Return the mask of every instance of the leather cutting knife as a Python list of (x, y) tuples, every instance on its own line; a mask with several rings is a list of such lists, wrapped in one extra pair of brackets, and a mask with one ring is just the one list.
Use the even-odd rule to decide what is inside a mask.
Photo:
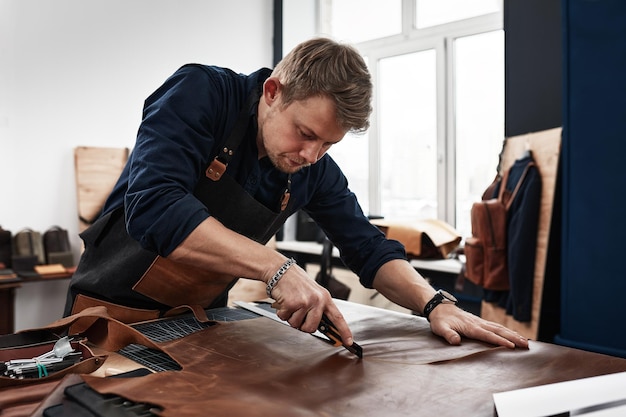
[(354, 342), (350, 346), (343, 344), (340, 336), (338, 331), (334, 325), (327, 316), (323, 314), (320, 324), (318, 326), (318, 330), (326, 336), (332, 341), (334, 346), (342, 346), (355, 355), (360, 358), (364, 357), (363, 356), (363, 351), (361, 346)]

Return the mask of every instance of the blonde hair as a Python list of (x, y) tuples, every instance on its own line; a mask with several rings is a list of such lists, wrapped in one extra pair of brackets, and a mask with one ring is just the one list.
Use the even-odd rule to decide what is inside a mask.
[(337, 122), (347, 131), (362, 132), (369, 128), (369, 119), (371, 112), (372, 82), (367, 66), (358, 51), (350, 45), (342, 44), (326, 38), (315, 38), (299, 44), (282, 59), (273, 70), (272, 75), (278, 78), (283, 86), (282, 97), (283, 106), (295, 101), (306, 99), (313, 96), (328, 96), (335, 102), (336, 108)]

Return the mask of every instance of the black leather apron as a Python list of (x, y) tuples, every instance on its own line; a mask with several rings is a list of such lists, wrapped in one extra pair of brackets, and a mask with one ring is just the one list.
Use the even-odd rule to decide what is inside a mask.
[[(122, 307), (116, 318), (126, 322), (138, 321), (137, 317), (148, 319), (153, 316), (134, 316), (130, 310), (158, 310), (160, 315), (173, 308), (183, 305), (205, 308), (211, 308), (226, 305), (228, 291), (238, 278), (175, 262), (144, 249), (126, 232), (123, 208), (118, 208), (102, 217), (80, 235), (86, 247), (72, 280), (64, 315), (72, 314), (95, 304), (110, 306), (110, 311)], [(251, 196), (228, 174), (223, 174), (233, 152), (228, 151), (216, 157), (198, 182), (194, 194), (207, 208), (210, 213), (226, 227), (264, 245), (278, 231), (291, 213), (289, 201), (290, 177), (287, 182), (280, 211), (270, 210)], [(250, 102), (243, 108), (236, 124), (223, 149), (235, 151), (244, 136), (248, 126)], [(217, 176), (212, 168), (216, 164), (224, 169)], [(78, 302), (77, 296), (82, 297)]]

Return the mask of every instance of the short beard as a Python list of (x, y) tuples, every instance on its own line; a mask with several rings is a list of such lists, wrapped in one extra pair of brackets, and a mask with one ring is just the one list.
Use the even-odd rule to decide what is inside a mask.
[(308, 163), (300, 166), (296, 167), (283, 163), (283, 159), (272, 155), (268, 155), (269, 158), (273, 166), (278, 170), (284, 173), (289, 174), (293, 174), (297, 172), (306, 167), (311, 166)]

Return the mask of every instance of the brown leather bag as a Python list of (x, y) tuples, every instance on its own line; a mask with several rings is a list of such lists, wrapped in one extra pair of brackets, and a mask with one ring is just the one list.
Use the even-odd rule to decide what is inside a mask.
[(535, 164), (531, 163), (526, 166), (512, 193), (506, 190), (508, 175), (508, 170), (503, 177), (497, 177), (487, 190), (493, 190), (499, 181), (499, 192), (497, 198), (491, 198), (492, 193), (484, 192), (482, 200), (472, 205), (471, 214), (472, 236), (467, 239), (465, 243), (466, 266), (465, 275), (471, 282), (488, 290), (505, 291), (510, 289), (507, 259), (507, 219), (508, 211), (530, 167)]
[(480, 201), (473, 204), (471, 212), (471, 219), (473, 236), (468, 238), (465, 243), (466, 265), (466, 277), (475, 284), (490, 290), (509, 290), (509, 284), (506, 257), (506, 216), (507, 212), (506, 207), (499, 198)]

